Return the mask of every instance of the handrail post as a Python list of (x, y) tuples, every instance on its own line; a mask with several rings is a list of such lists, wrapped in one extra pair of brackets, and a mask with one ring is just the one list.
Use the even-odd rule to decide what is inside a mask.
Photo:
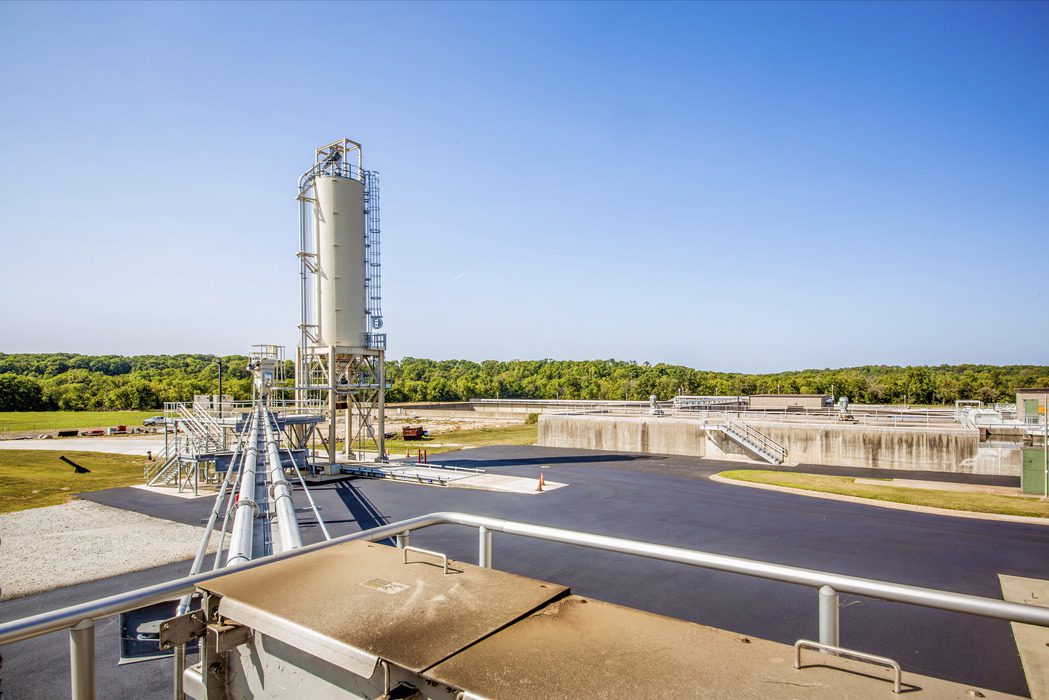
[(407, 530), (402, 533), (397, 534), (395, 537), (396, 544), (396, 548), (400, 549), (404, 549), (405, 547), (410, 546), (410, 530)]
[(478, 566), (485, 568), (492, 568), (492, 532), (485, 526), (481, 524), (478, 528), (479, 540), (479, 545)]
[(818, 590), (819, 606), (819, 640), (820, 644), (839, 647), (839, 594), (834, 588), (824, 585)]
[(83, 619), (69, 630), (70, 648), (71, 700), (95, 700), (96, 695), (95, 682), (95, 622), (90, 619)]

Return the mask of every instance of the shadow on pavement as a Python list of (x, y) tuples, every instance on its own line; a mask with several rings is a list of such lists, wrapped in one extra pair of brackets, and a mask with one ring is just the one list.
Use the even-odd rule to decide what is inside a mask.
[[(355, 486), (351, 480), (336, 482), (334, 489), (335, 494), (340, 498), (362, 531), (372, 529), (389, 523), (389, 521), (362, 491)], [(380, 541), (385, 544), (393, 544), (393, 538), (389, 538)]]

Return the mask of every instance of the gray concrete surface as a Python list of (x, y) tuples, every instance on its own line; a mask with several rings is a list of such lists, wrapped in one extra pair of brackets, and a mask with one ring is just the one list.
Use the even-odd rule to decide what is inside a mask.
[[(800, 463), (888, 469), (918, 469), (932, 471), (973, 471), (978, 465), (963, 466), (963, 462), (976, 457), (980, 438), (978, 430), (940, 425), (895, 428), (828, 421), (805, 423), (747, 419), (746, 423), (788, 449), (787, 464)], [(700, 418), (643, 417), (580, 415), (542, 415), (539, 420), (538, 445), (572, 449), (592, 449), (692, 456), (710, 458), (753, 458), (752, 454), (716, 429), (705, 428)]]
[[(1040, 700), (1049, 698), (1049, 628), (1011, 622), (1011, 626), (1028, 682), (1031, 697)], [(1002, 574), (1000, 578), (1003, 596), (1005, 600), (1031, 605), (1049, 606), (1049, 580), (1009, 576)]]
[[(706, 478), (710, 473), (739, 466), (687, 458), (528, 447), (480, 448), (438, 457), (442, 461), (535, 479), (543, 465), (547, 478), (570, 485), (540, 497), (461, 489), (442, 489), (381, 481), (351, 480), (315, 487), (314, 494), (333, 533), (340, 534), (437, 510), (455, 510), (594, 532), (843, 573), (1000, 598), (998, 574), (1049, 579), (1049, 528), (941, 517), (716, 484)], [(817, 635), (817, 592), (806, 588), (495, 534), (493, 563), (497, 568), (570, 586), (574, 593), (784, 643)], [(1026, 694), (1027, 686), (1008, 623), (843, 595), (841, 642), (846, 646), (898, 659), (905, 670), (1014, 694)], [(4, 648), (3, 688), (10, 698), (60, 697), (68, 688), (66, 635), (53, 635)], [(91, 500), (197, 525), (206, 516), (211, 499), (177, 500), (127, 488), (88, 494)], [(161, 580), (161, 572), (153, 570), (114, 579), (109, 591), (103, 581), (0, 604), (0, 619), (11, 619), (23, 613)], [(462, 528), (446, 527), (416, 533), (412, 544), (442, 551), (455, 559), (476, 561), (476, 534)], [(113, 668), (106, 662), (100, 670), (112, 696), (165, 697), (171, 688), (164, 684), (135, 688), (141, 676), (136, 667)], [(115, 659), (115, 640), (100, 634), (100, 661)], [(304, 539), (319, 539), (319, 529), (304, 515)], [(158, 678), (169, 675), (168, 662), (149, 662)], [(174, 575), (182, 572), (170, 566), (162, 571)]]
[(112, 436), (110, 437), (83, 437), (73, 438), (0, 440), (0, 450), (47, 450), (86, 451), (145, 456), (149, 450), (158, 455), (164, 448), (164, 436), (136, 437)]

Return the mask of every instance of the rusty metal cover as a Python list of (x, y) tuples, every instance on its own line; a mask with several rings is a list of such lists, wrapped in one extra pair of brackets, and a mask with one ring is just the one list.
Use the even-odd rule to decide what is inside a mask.
[(471, 644), (567, 593), (566, 587), (451, 560), (448, 575), (441, 564), (414, 555), (405, 565), (399, 549), (374, 543), (351, 542), (254, 569), (230, 574), (202, 584), (200, 588), (222, 596), (218, 611), (225, 616), (367, 677), (378, 656), (417, 673), (436, 664)]

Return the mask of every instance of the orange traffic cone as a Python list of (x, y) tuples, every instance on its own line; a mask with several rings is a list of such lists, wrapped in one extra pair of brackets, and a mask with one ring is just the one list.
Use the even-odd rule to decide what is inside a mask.
[(536, 488), (536, 492), (543, 492), (543, 487), (545, 483), (545, 473), (541, 472)]

